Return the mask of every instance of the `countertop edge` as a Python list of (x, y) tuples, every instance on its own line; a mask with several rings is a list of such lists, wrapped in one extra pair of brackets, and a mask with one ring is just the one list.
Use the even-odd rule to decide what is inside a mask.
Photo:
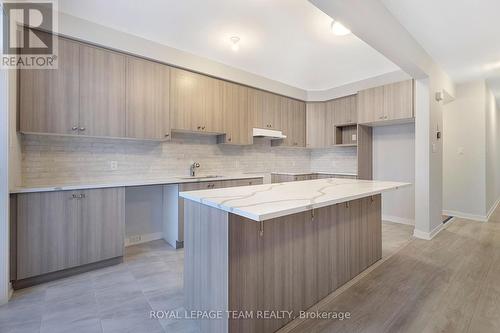
[(333, 205), (362, 198), (387, 192), (410, 186), (413, 185), (410, 183), (401, 183), (401, 184), (390, 188), (366, 192), (355, 195), (348, 196), (323, 202), (304, 205), (300, 205), (296, 207), (282, 210), (276, 212), (258, 215), (236, 208), (230, 208), (202, 198), (190, 196), (188, 192), (180, 192), (179, 196), (185, 199), (189, 200), (215, 208), (244, 217), (257, 222), (263, 221), (284, 216)]
[(128, 182), (104, 183), (66, 185), (54, 186), (26, 187), (18, 187), (10, 190), (9, 194), (36, 193), (43, 192), (64, 191), (94, 189), (106, 188), (127, 187), (162, 185), (170, 185), (192, 183), (198, 183), (231, 180), (247, 179), (260, 178), (264, 178), (264, 175), (260, 174), (249, 174), (247, 175), (223, 176), (223, 177), (199, 179), (181, 179), (182, 176), (169, 178), (161, 180), (147, 180)]

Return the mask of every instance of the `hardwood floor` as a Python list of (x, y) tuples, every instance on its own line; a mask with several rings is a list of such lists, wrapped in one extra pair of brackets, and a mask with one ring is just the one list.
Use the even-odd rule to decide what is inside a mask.
[(413, 239), (405, 246), (352, 286), (328, 302), (322, 304), (320, 311), (339, 311), (351, 313), (351, 319), (337, 320), (307, 320), (295, 325), (283, 328), (280, 332), (371, 332), (500, 332), (500, 207), (495, 212), (488, 223), (475, 222), (462, 219), (457, 219), (431, 241)]

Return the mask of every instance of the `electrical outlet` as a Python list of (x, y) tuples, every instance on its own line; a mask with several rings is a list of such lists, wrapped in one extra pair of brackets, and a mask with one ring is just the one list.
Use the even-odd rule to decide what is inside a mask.
[(117, 170), (118, 168), (118, 162), (116, 161), (110, 161), (109, 166), (111, 171), (112, 170)]
[(141, 242), (142, 238), (141, 235), (137, 235), (129, 237), (129, 243), (132, 244), (138, 243)]

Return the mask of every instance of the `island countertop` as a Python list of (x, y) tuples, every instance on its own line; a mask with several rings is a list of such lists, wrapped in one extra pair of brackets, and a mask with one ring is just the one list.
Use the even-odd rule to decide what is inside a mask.
[(369, 196), (411, 185), (410, 183), (345, 179), (336, 179), (332, 178), (260, 185), (184, 192), (178, 193), (181, 197), (256, 221), (261, 221), (323, 207)]

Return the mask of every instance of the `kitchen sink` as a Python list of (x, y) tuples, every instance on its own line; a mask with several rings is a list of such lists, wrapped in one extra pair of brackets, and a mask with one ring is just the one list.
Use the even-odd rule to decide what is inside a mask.
[(194, 179), (194, 180), (214, 178), (221, 178), (224, 176), (218, 175), (206, 175), (204, 176), (193, 176), (179, 177), (176, 178), (180, 179)]

